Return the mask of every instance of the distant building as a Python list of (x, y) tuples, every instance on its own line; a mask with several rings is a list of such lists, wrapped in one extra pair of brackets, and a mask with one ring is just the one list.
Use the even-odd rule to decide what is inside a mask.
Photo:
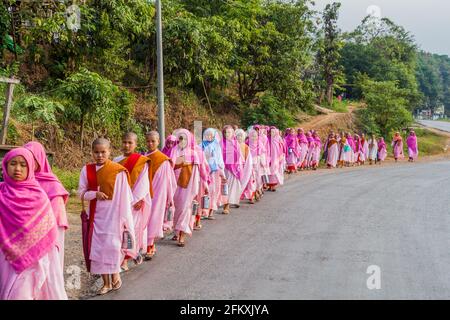
[(444, 119), (446, 118), (445, 111), (445, 107), (446, 106), (442, 105), (440, 106), (435, 108), (434, 111), (430, 108), (426, 109), (421, 109), (417, 110), (415, 117), (419, 120), (433, 120)]

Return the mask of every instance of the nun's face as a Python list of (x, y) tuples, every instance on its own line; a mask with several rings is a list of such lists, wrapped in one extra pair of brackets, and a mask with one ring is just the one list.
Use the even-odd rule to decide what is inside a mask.
[(244, 141), (244, 134), (241, 132), (239, 132), (236, 136), (237, 140), (239, 143), (243, 143)]
[(255, 131), (251, 131), (249, 135), (249, 139), (252, 141), (257, 141), (258, 139), (258, 133)]
[(7, 164), (7, 173), (10, 178), (16, 181), (23, 181), (27, 178), (28, 174), (28, 165), (24, 157), (20, 156), (16, 156), (11, 159)]
[(209, 131), (205, 134), (205, 137), (206, 141), (213, 141), (214, 137), (214, 136), (213, 132)]
[(228, 139), (231, 139), (233, 136), (233, 129), (231, 128), (227, 128), (229, 129), (226, 129), (225, 133), (225, 137)]
[(178, 146), (182, 149), (184, 149), (187, 145), (188, 141), (187, 136), (185, 133), (183, 133), (179, 135), (178, 142)]
[[(271, 130), (271, 135), (272, 137), (276, 137), (277, 133), (276, 130)], [(288, 132), (291, 133), (291, 131)]]

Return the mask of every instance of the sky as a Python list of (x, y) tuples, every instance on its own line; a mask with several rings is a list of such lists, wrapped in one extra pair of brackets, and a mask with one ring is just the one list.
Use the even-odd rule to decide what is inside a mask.
[[(340, 0), (342, 5), (340, 10), (339, 25), (342, 31), (352, 31), (359, 25), (361, 21), (368, 13), (368, 8), (380, 13), (381, 17), (385, 17), (390, 19), (395, 23), (402, 26), (414, 36), (417, 43), (421, 49), (433, 53), (450, 55), (450, 0)], [(332, 0), (315, 0), (315, 10), (322, 10), (326, 4), (336, 2)]]

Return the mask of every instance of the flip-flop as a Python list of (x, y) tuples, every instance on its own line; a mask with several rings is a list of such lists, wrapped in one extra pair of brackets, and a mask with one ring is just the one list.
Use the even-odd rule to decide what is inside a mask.
[(112, 284), (112, 290), (116, 291), (120, 289), (122, 286), (122, 281), (121, 279), (115, 283)]
[(213, 216), (208, 216), (207, 219), (210, 220), (215, 220), (217, 219)]
[(177, 246), (178, 244), (178, 247), (185, 247), (185, 243), (183, 242), (178, 242)]
[(108, 293), (113, 290), (112, 288), (102, 287), (97, 293), (97, 295), (104, 295)]

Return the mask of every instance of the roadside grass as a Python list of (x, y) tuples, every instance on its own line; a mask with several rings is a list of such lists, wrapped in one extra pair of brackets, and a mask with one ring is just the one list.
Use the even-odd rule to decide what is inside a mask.
[(353, 104), (353, 105), (358, 103), (360, 103), (352, 100), (346, 100), (339, 101), (339, 100), (335, 98), (331, 106), (329, 105), (325, 102), (322, 103), (321, 107), (327, 108), (339, 113), (346, 113), (349, 111), (348, 107)]
[(77, 189), (78, 189), (79, 177), (80, 171), (78, 170), (67, 170), (61, 169), (57, 167), (53, 167), (52, 169), (55, 174), (59, 179), (63, 185), (71, 194), (71, 195), (75, 194)]
[[(438, 134), (429, 130), (420, 128), (415, 128), (414, 130), (416, 133), (418, 139), (419, 153), (419, 157), (423, 156), (427, 156), (440, 154), (446, 152), (447, 147), (447, 143), (449, 138), (443, 135)], [(406, 140), (408, 135), (403, 136), (404, 146), (404, 154), (407, 159), (408, 156), (408, 150)], [(391, 145), (391, 141), (386, 141), (388, 154), (390, 157), (394, 153)]]
[(419, 129), (415, 129), (416, 134), (418, 138), (419, 151), (419, 155), (434, 155), (442, 153), (446, 151), (447, 147), (448, 137), (430, 131), (426, 129), (421, 129), (417, 128)]

